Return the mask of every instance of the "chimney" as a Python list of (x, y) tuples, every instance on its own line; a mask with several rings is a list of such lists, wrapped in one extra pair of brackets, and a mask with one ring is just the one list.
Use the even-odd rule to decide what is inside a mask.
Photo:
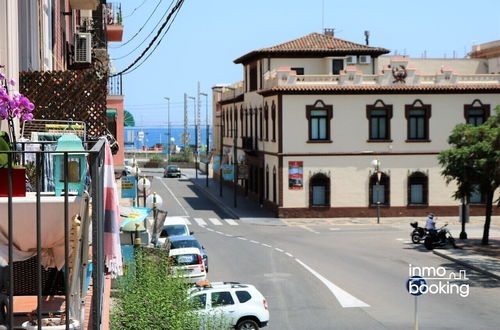
[(336, 29), (330, 28), (325, 28), (324, 30), (324, 34), (328, 36), (334, 37), (334, 30)]
[(366, 45), (368, 46), (369, 44), (370, 31), (366, 30), (365, 29), (364, 33)]

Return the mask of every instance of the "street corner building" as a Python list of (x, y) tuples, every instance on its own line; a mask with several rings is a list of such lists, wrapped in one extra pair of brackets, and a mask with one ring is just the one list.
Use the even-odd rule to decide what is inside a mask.
[[(238, 191), (283, 217), (374, 217), (377, 208), (385, 217), (422, 216), (431, 211), (445, 217), (458, 215), (460, 202), (451, 197), (456, 188), (453, 183), (446, 184), (437, 159), (438, 154), (449, 147), (447, 139), (455, 125), (462, 123), (481, 125), (500, 103), (500, 40), (475, 46), (466, 58), (411, 58), (407, 56), (390, 56), (388, 49), (370, 46), (367, 35), (365, 45), (336, 38), (331, 28), (322, 33), (312, 33), (300, 38), (273, 46), (252, 51), (233, 61), (243, 66), (243, 82), (213, 86), (215, 163), (238, 164)], [(477, 192), (470, 196), (470, 215), (484, 214), (484, 196)], [(214, 169), (214, 178), (220, 178), (221, 169)], [(492, 213), (500, 214), (496, 206)], [(235, 143), (237, 152), (232, 152)]]

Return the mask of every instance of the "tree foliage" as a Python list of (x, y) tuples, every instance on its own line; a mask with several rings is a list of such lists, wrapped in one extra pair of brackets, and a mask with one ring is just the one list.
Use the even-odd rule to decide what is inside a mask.
[(483, 237), (483, 244), (488, 244), (489, 226), (491, 218), (494, 192), (498, 188), (500, 181), (500, 105), (495, 108), (495, 114), (488, 119), (483, 125), (475, 126), (468, 124), (460, 124), (455, 127), (447, 141), (452, 147), (440, 153), (438, 160), (442, 168), (441, 174), (445, 177), (447, 183), (455, 181), (457, 185), (457, 189), (452, 197), (459, 199), (463, 198), (467, 199), (476, 188), (486, 197), (486, 216)]

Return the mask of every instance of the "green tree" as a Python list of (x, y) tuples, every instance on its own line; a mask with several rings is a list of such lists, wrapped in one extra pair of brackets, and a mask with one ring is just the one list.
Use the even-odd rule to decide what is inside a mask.
[(451, 148), (440, 153), (438, 160), (442, 168), (441, 174), (445, 177), (447, 184), (454, 180), (457, 185), (457, 189), (452, 196), (457, 199), (468, 199), (471, 193), (477, 188), (486, 198), (485, 222), (482, 240), (482, 244), (487, 245), (489, 238), (489, 231), (493, 206), (493, 200), (495, 191), (498, 187), (500, 182), (500, 106), (497, 106), (494, 113), (483, 125), (475, 126), (468, 124), (460, 124), (455, 127), (448, 139)]

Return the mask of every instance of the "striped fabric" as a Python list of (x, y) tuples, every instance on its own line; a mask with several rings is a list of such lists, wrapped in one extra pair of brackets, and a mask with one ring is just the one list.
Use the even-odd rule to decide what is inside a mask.
[(104, 207), (105, 211), (104, 222), (104, 249), (105, 265), (109, 273), (114, 277), (122, 275), (122, 259), (119, 233), (120, 219), (118, 193), (114, 175), (114, 169), (112, 153), (109, 145), (106, 141), (105, 148), (104, 188)]

